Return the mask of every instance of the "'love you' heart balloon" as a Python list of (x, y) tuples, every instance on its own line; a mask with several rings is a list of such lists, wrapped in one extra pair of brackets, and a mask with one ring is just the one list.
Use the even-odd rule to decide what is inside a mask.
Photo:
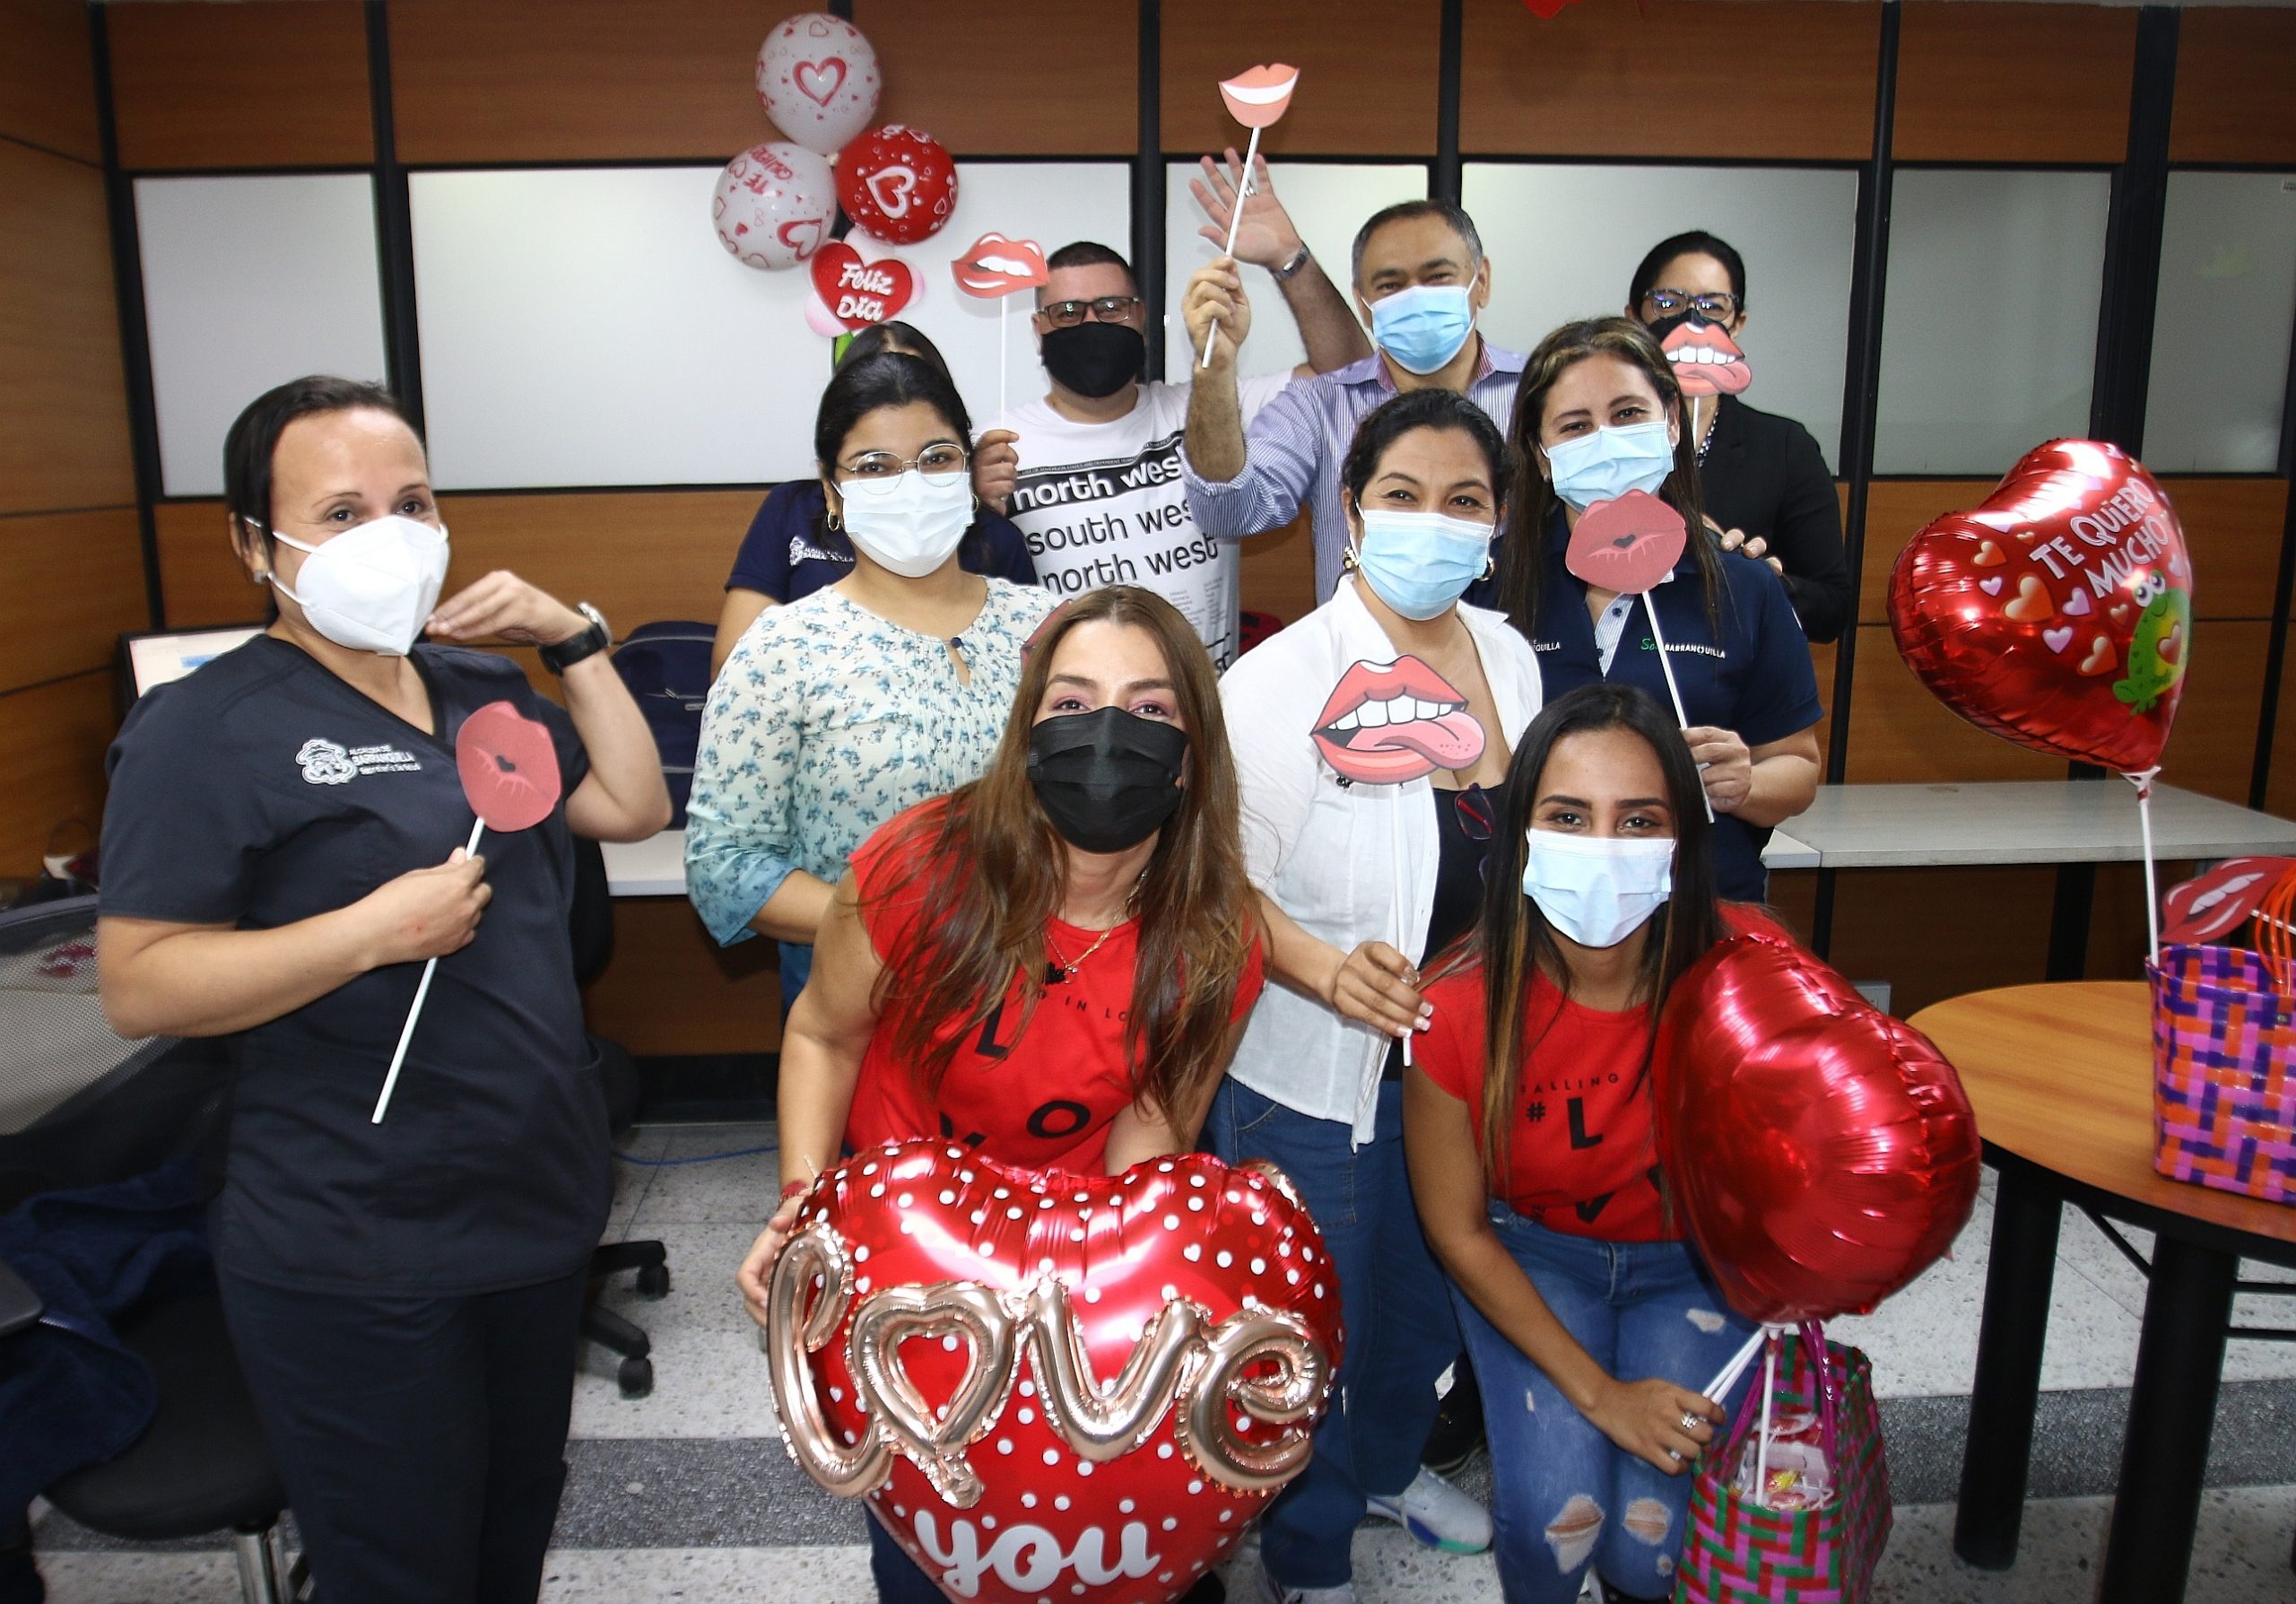
[(2182, 692), (2191, 650), (2193, 571), (2180, 524), (2164, 492), (2136, 461), (2115, 445), (2061, 439), (2028, 452), (1979, 509), (1940, 517), (1915, 536), (1897, 559), (1889, 590), (1890, 623), (1899, 650), (1918, 677), (1952, 710), (1985, 728), (2041, 753), (2136, 774), (2158, 765)]
[(1673, 1201), (1730, 1304), (1749, 1319), (1783, 1324), (1867, 1311), (1919, 1274), (1948, 1248), (1970, 1215), (1979, 1179), (1980, 1148), (1972, 1111), (1954, 1072), (1923, 1034), (1873, 1008), (1839, 976), (1809, 954), (1776, 937), (1755, 933), (1726, 939), (1683, 975), (1669, 998), (1653, 1055), (1653, 1084), (1658, 1148)]
[(914, 244), (938, 231), (947, 222), (956, 205), (959, 179), (952, 157), (930, 134), (890, 124), (860, 135), (843, 147), (836, 164), (837, 198), (856, 226), (875, 239), (896, 244)]
[(952, 1600), (1170, 1600), (1225, 1557), (1261, 1507), (1304, 1463), (1340, 1357), (1339, 1289), (1319, 1234), (1280, 1173), (1258, 1164), (1231, 1169), (1203, 1155), (1160, 1158), (1114, 1178), (1023, 1171), (981, 1159), (960, 1146), (928, 1139), (864, 1151), (825, 1172), (803, 1206), (770, 1281), (767, 1351), (783, 1436), (798, 1465), (831, 1493), (870, 1498), (875, 1517)]
[(775, 125), (792, 141), (824, 156), (833, 153), (871, 125), (883, 88), (874, 47), (852, 22), (831, 14), (813, 12), (789, 17), (766, 36), (756, 60), (755, 83), (758, 96)]
[(786, 141), (758, 144), (733, 159), (722, 172), (713, 196), (713, 222), (721, 242), (743, 265), (763, 270), (782, 270), (806, 261), (830, 239), (836, 208), (835, 183), (826, 158)]

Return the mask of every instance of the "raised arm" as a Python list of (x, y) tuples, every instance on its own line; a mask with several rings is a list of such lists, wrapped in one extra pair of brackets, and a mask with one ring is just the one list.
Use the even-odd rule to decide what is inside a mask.
[[(1236, 258), (1266, 268), (1275, 279), (1299, 328), (1309, 360), (1296, 370), (1302, 375), (1340, 369), (1371, 354), (1371, 347), (1344, 294), (1307, 249), (1274, 190), (1265, 157), (1257, 160), (1251, 193), (1246, 196), (1235, 243)], [(1207, 156), (1201, 159), (1202, 175), (1191, 180), (1191, 190), (1211, 221), (1198, 232), (1224, 248), (1243, 163), (1232, 146), (1225, 152), (1224, 166)]]

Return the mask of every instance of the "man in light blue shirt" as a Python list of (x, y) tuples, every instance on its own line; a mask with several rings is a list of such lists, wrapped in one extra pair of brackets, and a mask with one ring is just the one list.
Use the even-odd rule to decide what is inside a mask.
[(1474, 323), (1489, 299), (1490, 266), (1472, 220), (1455, 204), (1419, 199), (1393, 205), (1371, 216), (1356, 236), (1352, 253), (1352, 283), (1359, 314), (1372, 327), (1374, 353), (1346, 367), (1295, 382), (1265, 405), (1244, 432), (1234, 364), (1236, 346), (1248, 328), (1249, 309), (1232, 264), (1222, 259), (1199, 271), (1190, 283), (1183, 308), (1195, 349), (1215, 323), (1221, 330), (1210, 368), (1196, 376), (1187, 415), (1183, 463), (1187, 500), (1200, 530), (1222, 538), (1250, 536), (1284, 527), (1304, 503), (1309, 508), (1318, 602), (1330, 598), (1339, 580), (1347, 536), (1339, 470), (1360, 419), (1404, 389), (1440, 387), (1468, 394), (1505, 432), (1526, 358), (1484, 342)]

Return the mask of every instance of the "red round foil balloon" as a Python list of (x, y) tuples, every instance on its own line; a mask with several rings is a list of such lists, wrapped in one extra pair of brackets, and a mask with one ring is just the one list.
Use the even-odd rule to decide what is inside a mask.
[(526, 829), (548, 817), (560, 798), (563, 782), (555, 748), (546, 727), (524, 716), (506, 699), (487, 704), (467, 715), (457, 735), (456, 751), (457, 771), (472, 809), (489, 830), (499, 833)]
[(1923, 1034), (1873, 1008), (1838, 974), (1806, 952), (1770, 936), (1748, 935), (1724, 941), (1680, 979), (1668, 1002), (1652, 1060), (1657, 1142), (1673, 1202), (1731, 1305), (1751, 1320), (1786, 1324), (1868, 1311), (1945, 1252), (1970, 1215), (1979, 1180), (1980, 1147), (1973, 1114), (1953, 1070)]
[(1115, 1177), (1025, 1171), (987, 1161), (952, 1143), (922, 1140), (865, 1150), (825, 1172), (804, 1205), (770, 1284), (767, 1351), (783, 1437), (800, 1467), (831, 1493), (870, 1498), (875, 1517), (952, 1600), (1170, 1600), (1226, 1557), (1260, 1509), (1304, 1464), (1341, 1356), (1339, 1287), (1320, 1234), (1281, 1174), (1262, 1164), (1230, 1168), (1201, 1154), (1149, 1161)]
[(1896, 560), (1889, 593), (1890, 621), (1898, 649), (1917, 676), (1950, 708), (1980, 727), (2041, 753), (2134, 773), (2157, 766), (2180, 698), (2190, 653), (2193, 572), (2181, 527), (2165, 493), (2135, 460), (2116, 446), (2089, 440), (2059, 439), (2027, 453), (1979, 509), (1943, 516), (1916, 535)]
[(955, 163), (947, 150), (928, 134), (898, 125), (888, 125), (860, 135), (843, 148), (836, 163), (836, 185), (840, 205), (857, 228), (877, 240), (898, 244), (917, 243), (944, 227), (957, 203), (958, 178)]

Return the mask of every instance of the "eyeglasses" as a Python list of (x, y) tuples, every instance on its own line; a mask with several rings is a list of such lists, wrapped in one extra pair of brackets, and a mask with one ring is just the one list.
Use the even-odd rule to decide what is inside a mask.
[(867, 452), (839, 466), (839, 484), (890, 484), (912, 467), (928, 478), (944, 478), (965, 474), (970, 459), (964, 449), (949, 443), (933, 445), (914, 458), (905, 459), (887, 451)]
[(1088, 309), (1095, 320), (1105, 322), (1129, 322), (1144, 304), (1139, 296), (1105, 296), (1090, 300), (1069, 300), (1048, 303), (1038, 309), (1054, 328), (1073, 327), (1083, 321)]
[(1457, 821), (1463, 837), (1471, 843), (1483, 844), (1491, 841), (1495, 827), (1495, 813), (1491, 797), (1482, 785), (1478, 783), (1455, 793), (1454, 800)]
[(1655, 289), (1646, 293), (1645, 301), (1662, 318), (1688, 309), (1709, 321), (1726, 323), (1734, 319), (1740, 309), (1738, 298), (1732, 294), (1717, 292), (1693, 295), (1683, 291), (1672, 289)]

